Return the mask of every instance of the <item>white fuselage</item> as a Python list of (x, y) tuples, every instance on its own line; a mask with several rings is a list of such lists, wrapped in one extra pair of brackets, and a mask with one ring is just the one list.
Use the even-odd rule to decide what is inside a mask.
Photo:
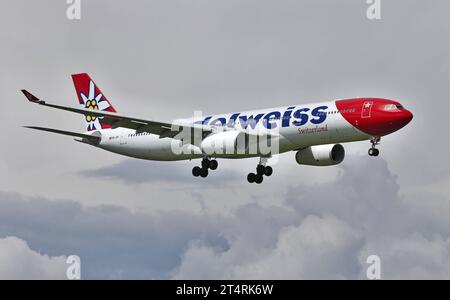
[[(296, 150), (316, 145), (350, 142), (368, 140), (371, 136), (359, 130), (343, 118), (336, 107), (335, 101), (321, 103), (283, 107), (254, 111), (213, 115), (201, 118), (180, 119), (173, 122), (186, 124), (201, 123), (206, 125), (225, 126), (229, 128), (235, 128), (241, 130), (245, 129), (249, 132), (264, 131), (276, 133), (279, 138), (279, 153)], [(181, 145), (181, 141), (167, 137), (162, 139), (157, 135), (148, 133), (136, 134), (135, 130), (123, 128), (99, 130), (102, 138), (98, 147), (118, 154), (141, 159), (167, 161), (193, 159), (205, 156), (200, 147), (189, 145), (189, 153), (179, 154), (173, 152), (174, 145)], [(215, 155), (215, 157), (232, 158), (238, 158), (258, 156), (258, 155)], [(245, 123), (249, 116), (262, 116), (255, 125)], [(304, 115), (292, 116), (292, 112), (303, 108), (309, 108)], [(310, 115), (314, 108), (321, 108), (320, 115)], [(267, 118), (270, 126), (262, 120), (271, 112), (273, 117)]]

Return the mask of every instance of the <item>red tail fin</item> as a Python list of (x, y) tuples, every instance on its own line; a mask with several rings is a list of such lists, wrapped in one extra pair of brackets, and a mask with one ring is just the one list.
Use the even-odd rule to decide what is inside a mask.
[[(87, 73), (80, 74), (73, 74), (72, 77), (78, 98), (79, 102), (84, 108), (88, 109), (105, 111), (112, 112), (116, 112), (116, 111), (109, 101), (90, 77)], [(85, 116), (85, 122), (87, 127), (87, 131), (111, 128), (109, 125), (102, 122), (102, 118), (98, 118), (94, 116)]]

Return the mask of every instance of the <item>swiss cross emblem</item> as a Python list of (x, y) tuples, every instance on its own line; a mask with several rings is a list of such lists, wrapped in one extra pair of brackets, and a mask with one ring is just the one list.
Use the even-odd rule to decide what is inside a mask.
[(371, 116), (371, 112), (373, 104), (373, 102), (371, 101), (368, 101), (364, 102), (361, 113), (361, 118), (370, 118)]

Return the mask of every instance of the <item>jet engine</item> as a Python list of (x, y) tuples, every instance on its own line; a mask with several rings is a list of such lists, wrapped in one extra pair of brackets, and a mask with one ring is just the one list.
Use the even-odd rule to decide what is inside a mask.
[(314, 146), (308, 147), (298, 151), (295, 158), (298, 164), (302, 165), (319, 166), (330, 166), (340, 164), (344, 160), (345, 156), (345, 150), (343, 146), (339, 144), (333, 145), (324, 145)]

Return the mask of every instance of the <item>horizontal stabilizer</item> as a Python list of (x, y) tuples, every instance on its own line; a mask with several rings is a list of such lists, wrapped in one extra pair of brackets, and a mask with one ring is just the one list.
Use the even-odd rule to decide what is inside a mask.
[(92, 143), (93, 144), (97, 145), (101, 142), (101, 138), (102, 137), (85, 134), (72, 132), (54, 129), (41, 127), (31, 126), (25, 126), (25, 128), (33, 129), (43, 131), (59, 134), (65, 135), (82, 138)]

